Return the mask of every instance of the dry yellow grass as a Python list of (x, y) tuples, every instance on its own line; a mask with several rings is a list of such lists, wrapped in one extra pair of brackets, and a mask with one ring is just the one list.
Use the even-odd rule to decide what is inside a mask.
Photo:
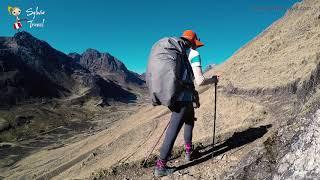
[[(271, 88), (283, 86), (300, 78), (302, 79), (309, 77), (311, 72), (320, 61), (320, 52), (318, 51), (320, 47), (320, 22), (319, 15), (320, 3), (316, 0), (309, 0), (298, 4), (282, 18), (274, 23), (267, 29), (257, 37), (239, 50), (223, 64), (218, 67), (218, 71), (222, 76), (221, 85), (226, 85), (229, 83), (236, 87), (244, 89)], [(211, 70), (207, 75), (211, 75), (215, 72)]]

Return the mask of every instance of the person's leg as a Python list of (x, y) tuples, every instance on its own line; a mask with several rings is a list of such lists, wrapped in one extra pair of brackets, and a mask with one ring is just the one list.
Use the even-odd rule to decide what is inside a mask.
[(194, 109), (192, 104), (189, 104), (188, 107), (188, 112), (186, 113), (185, 122), (184, 132), (185, 148), (186, 155), (185, 159), (188, 161), (192, 160), (191, 159), (192, 143), (192, 139), (194, 124), (195, 118)]
[(165, 138), (162, 145), (160, 149), (160, 159), (164, 160), (168, 160), (168, 159), (170, 155), (175, 141), (179, 132), (183, 125), (184, 121), (183, 119), (188, 109), (187, 106), (186, 107), (184, 103), (179, 103), (180, 109), (180, 111), (172, 112), (171, 117), (170, 123), (167, 130)]
[(154, 174), (156, 176), (165, 176), (173, 173), (174, 169), (167, 168), (166, 165), (168, 159), (171, 153), (174, 143), (179, 132), (183, 124), (184, 123), (183, 118), (185, 115), (187, 109), (186, 106), (185, 107), (183, 103), (178, 103), (179, 108), (177, 109), (179, 110), (172, 111), (170, 123), (167, 130), (163, 143), (160, 149), (160, 156), (156, 163), (156, 166)]
[(185, 126), (184, 129), (184, 139), (186, 144), (192, 144), (192, 135), (194, 134), (192, 134), (194, 126), (195, 115), (193, 106), (192, 104), (188, 104), (188, 108), (187, 106), (188, 112), (187, 110), (186, 117), (184, 119)]

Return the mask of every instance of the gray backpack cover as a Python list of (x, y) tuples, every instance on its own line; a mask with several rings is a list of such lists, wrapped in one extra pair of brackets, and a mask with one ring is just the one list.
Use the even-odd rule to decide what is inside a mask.
[(192, 69), (187, 57), (186, 50), (188, 46), (184, 40), (180, 38), (174, 37), (167, 37), (160, 40), (153, 45), (149, 58), (148, 63), (146, 74), (146, 82), (149, 90), (149, 94), (151, 98), (152, 104), (155, 106), (159, 105), (163, 105), (168, 107), (173, 106), (179, 93), (185, 88), (194, 88), (194, 84), (183, 84), (183, 81), (181, 79), (181, 67), (187, 67), (191, 68), (191, 72), (192, 74)]

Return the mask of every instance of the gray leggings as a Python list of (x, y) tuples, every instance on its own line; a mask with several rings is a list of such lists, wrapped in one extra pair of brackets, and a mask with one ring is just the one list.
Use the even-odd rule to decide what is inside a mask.
[(188, 143), (192, 143), (192, 133), (194, 125), (194, 110), (192, 102), (176, 102), (176, 107), (174, 111), (172, 111), (171, 117), (171, 121), (168, 127), (165, 138), (161, 147), (160, 152), (160, 159), (163, 160), (168, 160), (168, 159), (170, 155), (175, 141), (179, 132), (183, 125), (184, 124), (185, 124), (184, 131), (184, 139), (186, 144)]

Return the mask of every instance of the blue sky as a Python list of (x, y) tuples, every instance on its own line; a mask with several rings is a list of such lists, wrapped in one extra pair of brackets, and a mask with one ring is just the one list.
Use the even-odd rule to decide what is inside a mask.
[(15, 32), (13, 28), (14, 17), (9, 15), (7, 9), (8, 5), (19, 6), (22, 10), (21, 18), (30, 18), (25, 11), (31, 7), (33, 11), (37, 6), (46, 13), (41, 16), (36, 16), (34, 23), (40, 23), (45, 19), (44, 28), (29, 28), (29, 23), (23, 22), (23, 29), (36, 37), (46, 41), (55, 48), (65, 53), (74, 52), (82, 53), (88, 48), (93, 48), (103, 52), (108, 52), (124, 62), (129, 69), (141, 73), (146, 70), (147, 60), (151, 46), (159, 39), (165, 36), (179, 36), (186, 29), (194, 29), (206, 46), (199, 49), (202, 58), (203, 68), (208, 64), (218, 64), (223, 62), (237, 50), (261, 32), (276, 20), (283, 16), (286, 10), (292, 6), (298, 0), (230, 0), (226, 1), (220, 0), (179, 0), (175, 1), (165, 0), (118, 0), (112, 1), (105, 0), (0, 0), (0, 36), (12, 36)]

